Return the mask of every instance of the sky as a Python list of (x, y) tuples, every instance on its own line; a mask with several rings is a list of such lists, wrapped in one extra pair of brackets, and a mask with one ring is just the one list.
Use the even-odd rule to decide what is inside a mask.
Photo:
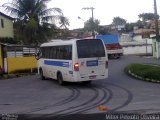
[[(48, 8), (50, 8), (57, 7), (62, 9), (63, 12), (65, 17), (66, 17), (69, 19), (70, 23), (69, 29), (72, 29), (81, 28), (84, 26), (84, 22), (90, 18), (92, 16), (91, 11), (92, 10), (84, 10), (81, 8), (90, 7), (94, 7), (94, 19), (96, 19), (100, 20), (100, 25), (107, 25), (112, 23), (113, 19), (113, 18), (118, 16), (122, 18), (127, 20), (127, 22), (135, 22), (139, 19), (138, 16), (139, 14), (143, 13), (154, 12), (153, 1), (154, 0), (52, 0), (47, 4)], [(157, 6), (158, 12), (160, 15), (160, 0), (157, 0)], [(0, 5), (2, 5), (4, 3), (8, 2), (8, 0), (0, 0)], [(78, 19), (78, 16), (82, 18), (83, 19)]]

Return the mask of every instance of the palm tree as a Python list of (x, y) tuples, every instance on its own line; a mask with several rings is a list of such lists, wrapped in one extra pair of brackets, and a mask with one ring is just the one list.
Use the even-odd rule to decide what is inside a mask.
[(60, 18), (60, 23), (59, 21), (60, 27), (61, 28), (65, 28), (66, 30), (67, 26), (69, 26), (69, 21), (66, 17), (62, 16)]
[(125, 25), (126, 24), (126, 20), (122, 18), (118, 17), (114, 17), (113, 20), (113, 24), (117, 25), (115, 26), (121, 25)]
[(5, 3), (3, 6), (8, 13), (9, 11), (12, 17), (16, 18), (15, 23), (21, 23), (19, 27), (18, 26), (18, 30), (23, 37), (23, 43), (26, 44), (38, 44), (47, 40), (48, 38), (48, 36), (47, 31), (52, 28), (55, 28), (57, 21), (59, 21), (59, 23), (65, 25), (65, 26), (69, 25), (68, 19), (64, 17), (64, 16), (61, 9), (59, 8), (49, 8), (49, 10), (45, 4), (52, 0), (14, 0), (10, 3)]

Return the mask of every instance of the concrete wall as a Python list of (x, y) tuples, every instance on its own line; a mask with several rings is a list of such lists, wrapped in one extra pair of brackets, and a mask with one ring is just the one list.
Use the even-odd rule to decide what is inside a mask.
[[(13, 21), (0, 15), (0, 37), (8, 37), (13, 38), (14, 36), (13, 25)], [(2, 28), (1, 23), (1, 19), (3, 19), (4, 23), (4, 28)]]
[(124, 55), (128, 55), (137, 54), (147, 54), (145, 53), (149, 54), (152, 54), (152, 45), (147, 45), (147, 53), (146, 50), (146, 45), (130, 45), (128, 46), (123, 46), (123, 51)]
[(137, 36), (133, 37), (133, 40), (141, 43), (146, 43), (146, 39), (147, 40), (147, 44), (152, 44), (152, 39), (148, 38), (142, 38), (142, 35), (135, 35)]
[(8, 73), (10, 73), (14, 72), (18, 70), (23, 70), (37, 68), (37, 61), (34, 56), (30, 57), (11, 57), (7, 58), (8, 66)]
[(130, 34), (121, 34), (123, 35), (119, 36), (119, 41), (122, 42), (131, 42), (133, 39)]

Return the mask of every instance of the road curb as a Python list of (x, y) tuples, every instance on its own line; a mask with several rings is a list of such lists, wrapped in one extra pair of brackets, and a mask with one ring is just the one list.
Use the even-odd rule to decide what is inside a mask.
[(146, 81), (154, 83), (160, 83), (160, 81), (152, 79), (146, 78), (144, 78), (133, 73), (129, 70), (126, 70), (127, 73), (135, 78), (145, 81)]
[(4, 75), (0, 76), (0, 80), (7, 80), (17, 78), (23, 77), (37, 75), (33, 73), (32, 74), (30, 73), (31, 74), (25, 73), (22, 74), (2, 74)]

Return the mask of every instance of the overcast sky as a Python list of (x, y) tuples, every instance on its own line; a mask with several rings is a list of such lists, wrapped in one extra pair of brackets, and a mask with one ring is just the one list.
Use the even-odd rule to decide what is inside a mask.
[[(141, 13), (152, 12), (152, 14), (154, 10), (153, 5), (153, 0), (50, 0), (52, 1), (48, 3), (48, 8), (54, 7), (58, 7), (62, 9), (65, 16), (69, 19), (70, 23), (70, 29), (79, 28), (83, 27), (84, 25), (84, 21), (89, 19), (90, 16), (91, 18), (91, 10), (82, 10), (82, 8), (87, 7), (93, 7), (95, 8), (94, 13), (94, 18), (100, 20), (100, 24), (102, 25), (106, 25), (112, 23), (113, 18), (117, 16), (121, 17), (127, 20), (127, 22), (134, 22), (138, 20), (138, 15)], [(160, 0), (157, 0), (157, 5), (159, 15), (160, 13)], [(0, 5), (1, 5), (6, 2), (8, 2), (8, 0), (0, 0)], [(80, 16), (83, 20), (78, 19), (78, 16)]]

